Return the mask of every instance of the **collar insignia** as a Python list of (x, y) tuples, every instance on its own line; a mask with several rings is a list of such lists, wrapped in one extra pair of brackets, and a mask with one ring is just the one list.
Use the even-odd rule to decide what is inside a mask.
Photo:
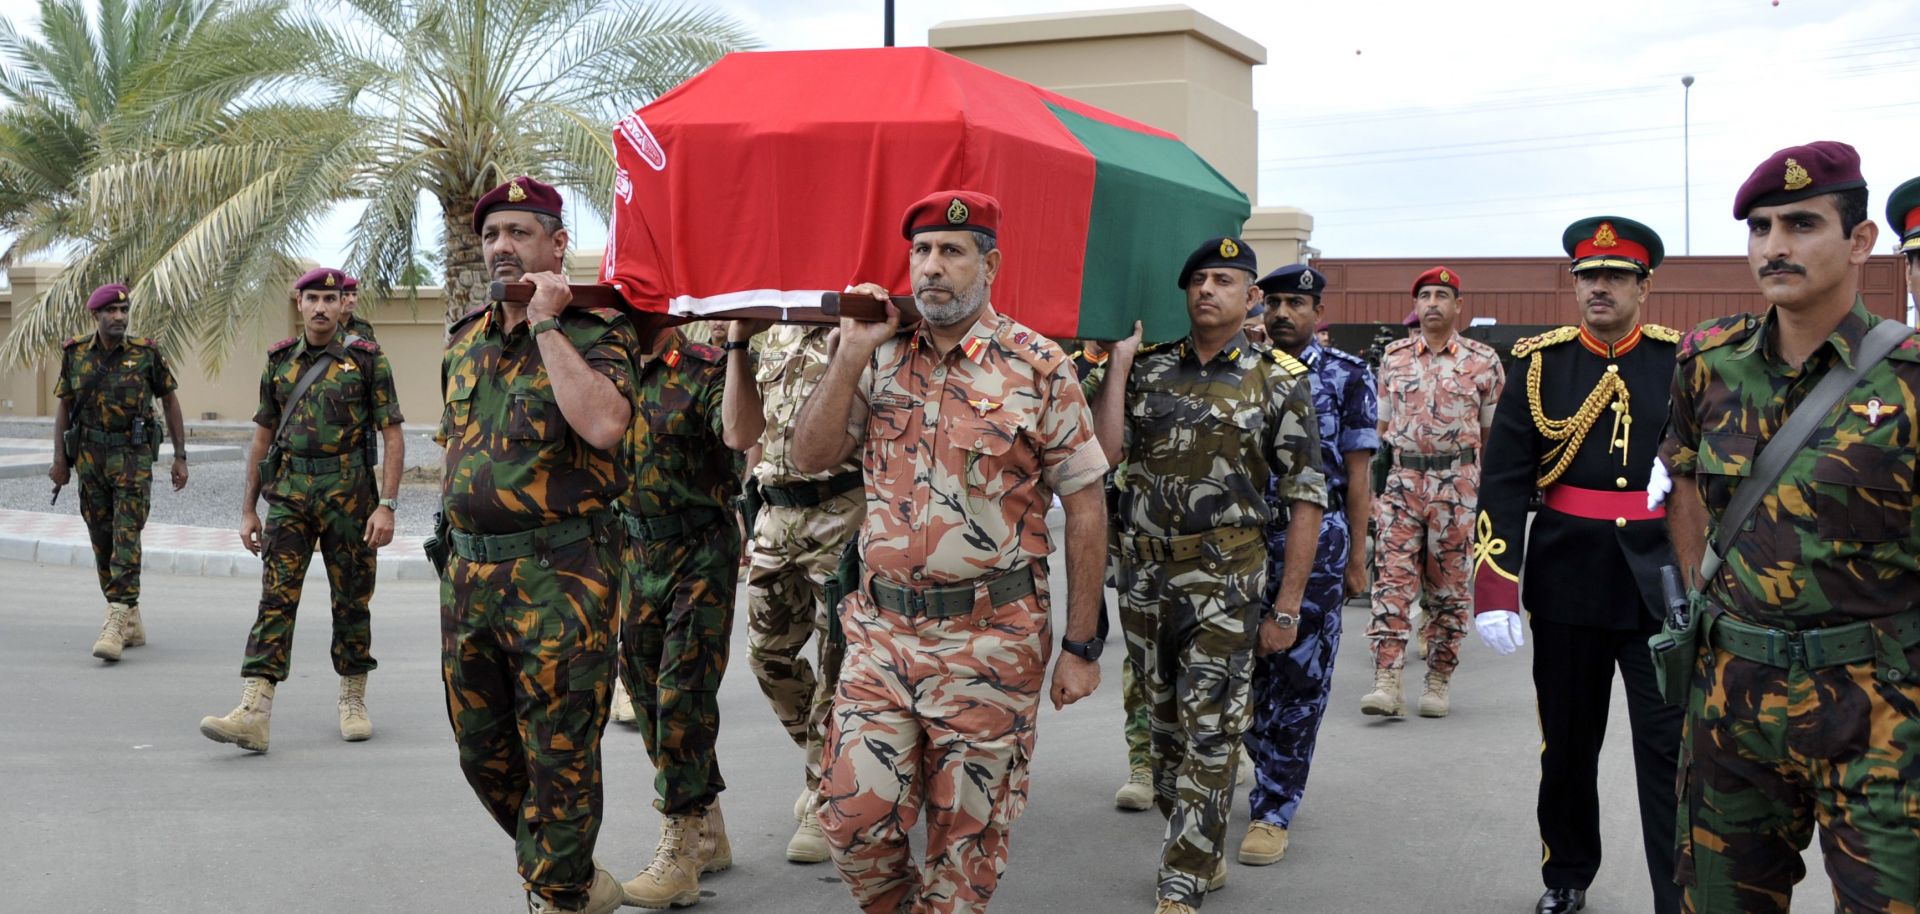
[(668, 351), (663, 357), (663, 361), (671, 368), (677, 367), (681, 360), (680, 350), (676, 349)]

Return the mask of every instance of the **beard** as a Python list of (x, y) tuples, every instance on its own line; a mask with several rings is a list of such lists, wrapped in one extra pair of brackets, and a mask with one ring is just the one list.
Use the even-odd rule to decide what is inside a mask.
[(930, 325), (943, 328), (953, 326), (975, 315), (986, 302), (988, 289), (985, 276), (980, 274), (969, 288), (962, 290), (955, 290), (949, 300), (942, 304), (929, 303), (923, 296), (916, 295), (917, 303), (923, 317)]

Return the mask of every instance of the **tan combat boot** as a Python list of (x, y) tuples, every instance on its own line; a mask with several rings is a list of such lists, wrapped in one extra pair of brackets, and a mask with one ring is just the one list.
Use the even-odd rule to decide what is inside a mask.
[(1288, 843), (1288, 830), (1277, 825), (1265, 822), (1254, 822), (1250, 826), (1238, 853), (1238, 861), (1244, 865), (1261, 866), (1276, 863), (1284, 857)]
[(636, 728), (638, 723), (632, 699), (621, 678), (615, 675), (611, 703), (610, 718), (612, 722)]
[(827, 861), (830, 857), (829, 848), (821, 828), (818, 823), (816, 806), (809, 792), (809, 800), (798, 820), (798, 826), (786, 849), (786, 857), (790, 862), (802, 864), (813, 864)]
[(1151, 770), (1145, 767), (1131, 768), (1127, 781), (1114, 795), (1114, 806), (1120, 810), (1143, 811), (1153, 808), (1154, 798)]
[(130, 648), (143, 646), (147, 643), (140, 611), (137, 604), (129, 604), (123, 627), (123, 647)]
[(802, 820), (807, 810), (815, 803), (816, 789), (810, 787), (804, 789), (796, 798), (793, 807), (793, 816), (796, 821)]
[(1228, 873), (1225, 864), (1224, 857), (1217, 859), (1214, 870), (1202, 888), (1205, 893), (1211, 893), (1223, 889), (1227, 882)]
[(1427, 659), (1429, 652), (1429, 646), (1426, 636), (1424, 624), (1417, 624), (1412, 627), (1413, 642), (1417, 658), (1423, 660)]
[(622, 885), (629, 904), (650, 909), (691, 906), (700, 900), (699, 879), (702, 863), (697, 857), (697, 850), (703, 839), (703, 816), (675, 815), (663, 817), (661, 838), (651, 861), (641, 873)]
[(129, 608), (126, 604), (116, 603), (109, 603), (105, 620), (99, 636), (92, 648), (92, 654), (97, 658), (112, 662), (120, 660), (124, 646), (126, 621)]
[(583, 906), (576, 908), (564, 908), (537, 896), (529, 896), (529, 914), (611, 914), (619, 909), (626, 901), (625, 893), (620, 884), (611, 874), (596, 865), (594, 878)]
[(1376, 688), (1362, 697), (1361, 708), (1363, 714), (1372, 716), (1403, 717), (1404, 713), (1400, 670), (1390, 669), (1376, 669)]
[(709, 806), (703, 818), (700, 832), (702, 841), (699, 846), (700, 874), (723, 871), (731, 867), (733, 861), (730, 843), (720, 805), (717, 799)]
[(259, 677), (246, 677), (241, 704), (223, 717), (206, 717), (201, 721), (200, 730), (204, 736), (217, 742), (232, 743), (250, 751), (265, 752), (269, 749), (270, 717), (276, 683)]
[(1198, 914), (1197, 908), (1174, 899), (1163, 897), (1159, 899), (1153, 914)]
[(1418, 702), (1418, 712), (1420, 716), (1430, 718), (1441, 718), (1447, 716), (1450, 710), (1449, 691), (1449, 674), (1430, 671), (1426, 674), (1424, 688)]
[(363, 673), (342, 677), (338, 701), (339, 725), (342, 739), (346, 741), (363, 741), (369, 739), (373, 732), (365, 703), (365, 696), (367, 676)]

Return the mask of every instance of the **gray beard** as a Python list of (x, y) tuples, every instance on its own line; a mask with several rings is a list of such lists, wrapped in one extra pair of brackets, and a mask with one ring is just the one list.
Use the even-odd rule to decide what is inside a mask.
[(986, 302), (987, 288), (984, 281), (977, 281), (972, 287), (955, 293), (946, 304), (932, 304), (916, 296), (922, 316), (931, 326), (943, 328), (954, 326), (974, 316)]

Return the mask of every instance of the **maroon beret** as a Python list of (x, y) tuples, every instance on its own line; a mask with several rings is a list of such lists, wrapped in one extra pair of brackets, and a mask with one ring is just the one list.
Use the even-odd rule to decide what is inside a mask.
[(293, 288), (296, 292), (311, 289), (327, 291), (342, 291), (344, 287), (344, 274), (334, 268), (319, 267), (305, 273), (294, 283)]
[(1753, 208), (1780, 205), (1830, 193), (1866, 187), (1859, 156), (1854, 147), (1838, 141), (1818, 141), (1805, 145), (1778, 150), (1758, 166), (1737, 192), (1734, 203), (1734, 218), (1744, 220)]
[(1420, 320), (1417, 308), (1409, 311), (1409, 313), (1403, 318), (1402, 325), (1406, 327), (1411, 328), (1419, 326)]
[(902, 236), (910, 239), (918, 233), (926, 231), (975, 231), (997, 238), (997, 230), (1001, 215), (1001, 206), (998, 200), (987, 194), (971, 191), (948, 190), (936, 192), (916, 202), (905, 211), (902, 223)]
[(552, 186), (523, 175), (513, 178), (489, 191), (478, 200), (473, 210), (472, 227), (476, 234), (481, 232), (487, 215), (494, 210), (515, 210), (548, 215), (556, 219), (562, 219), (562, 199), (558, 191)]
[(346, 292), (353, 292), (358, 290), (359, 282), (357, 278), (350, 276), (343, 276), (341, 289)]
[(87, 300), (86, 307), (89, 312), (95, 312), (111, 303), (128, 301), (130, 289), (122, 284), (106, 284), (93, 291)]
[(1430, 285), (1443, 285), (1453, 289), (1457, 296), (1460, 291), (1460, 279), (1457, 272), (1443, 266), (1436, 266), (1420, 274), (1413, 283), (1411, 294), (1417, 297), (1421, 288)]

